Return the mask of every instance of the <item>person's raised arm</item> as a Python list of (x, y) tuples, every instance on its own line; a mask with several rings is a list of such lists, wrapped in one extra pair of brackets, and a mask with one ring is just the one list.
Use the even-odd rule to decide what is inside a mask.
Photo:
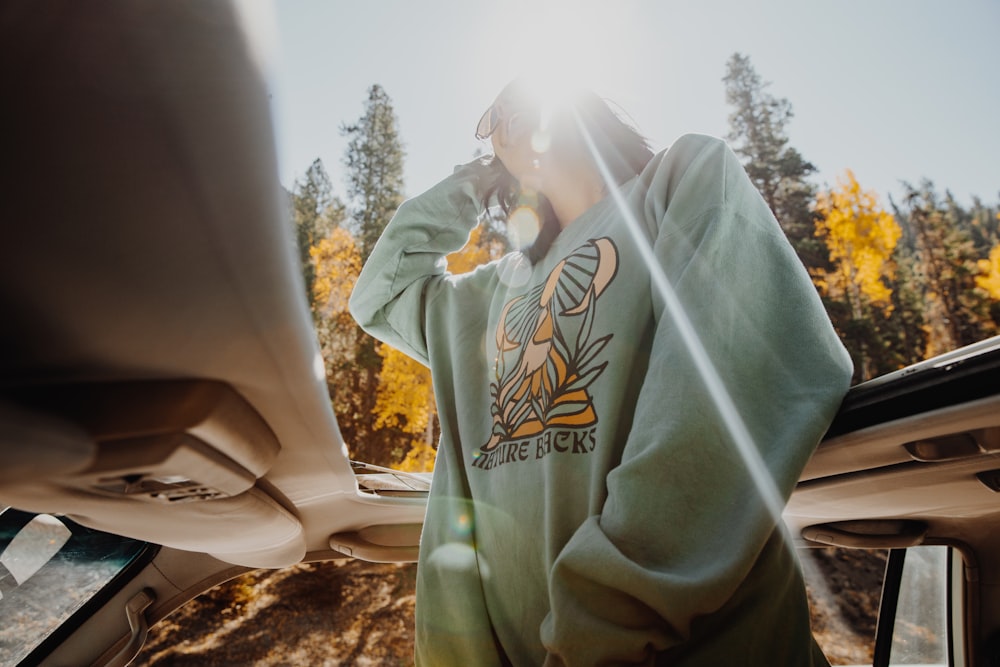
[(477, 160), (456, 168), (454, 173), (424, 193), (404, 202), (390, 221), (365, 264), (350, 299), (350, 310), (354, 318), (366, 332), (428, 365), (428, 354), (425, 336), (425, 305), (429, 290), (434, 290), (434, 283), (447, 275), (445, 255), (463, 248), (478, 220), (480, 205), (478, 200), (479, 184), (487, 168)]

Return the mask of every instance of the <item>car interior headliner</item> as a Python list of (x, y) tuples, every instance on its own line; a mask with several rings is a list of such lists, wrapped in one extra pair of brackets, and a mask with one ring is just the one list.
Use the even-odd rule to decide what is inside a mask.
[[(420, 523), (422, 502), (360, 494), (332, 409), (295, 250), (287, 203), (278, 181), (267, 87), (235, 10), (218, 3), (190, 6), (186, 3), (84, 5), (68, 2), (34, 13), (29, 2), (6, 5), (0, 26), (0, 71), (9, 93), (4, 105), (9, 131), (3, 155), (3, 239), (0, 250), (0, 401), (0, 502), (33, 511), (65, 513), (85, 525), (180, 548), (207, 552), (229, 562), (254, 566), (281, 566), (329, 549), (330, 534), (385, 523)], [(181, 496), (148, 492), (185, 478), (202, 485)]]

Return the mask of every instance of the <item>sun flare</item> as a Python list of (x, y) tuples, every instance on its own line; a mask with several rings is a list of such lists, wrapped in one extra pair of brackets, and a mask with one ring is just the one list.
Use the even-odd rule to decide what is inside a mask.
[(568, 86), (582, 86), (598, 89), (602, 83), (612, 80), (620, 55), (628, 50), (627, 20), (629, 3), (613, 3), (594, 0), (516, 0), (503, 4), (494, 17), (495, 26), (490, 34), (506, 36), (494, 54), (504, 65), (503, 69), (514, 72), (516, 76), (539, 75)]

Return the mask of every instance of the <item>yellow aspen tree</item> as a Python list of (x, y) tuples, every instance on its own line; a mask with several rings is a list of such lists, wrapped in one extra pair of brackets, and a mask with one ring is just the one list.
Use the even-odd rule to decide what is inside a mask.
[(975, 277), (976, 286), (986, 291), (992, 300), (1000, 300), (1000, 243), (990, 251), (988, 259), (979, 260), (978, 265), (981, 271), (981, 275)]
[(491, 249), (482, 245), (482, 238), (484, 231), (484, 227), (480, 225), (474, 228), (466, 245), (460, 250), (446, 256), (448, 271), (454, 274), (460, 274), (472, 271), (478, 266), (491, 260)]
[(860, 317), (863, 305), (879, 306), (887, 313), (891, 308), (891, 290), (882, 280), (893, 277), (892, 255), (902, 231), (892, 215), (880, 209), (875, 192), (863, 190), (851, 170), (847, 170), (844, 177), (838, 180), (838, 188), (818, 195), (816, 209), (821, 216), (816, 225), (816, 233), (825, 241), (834, 270), (823, 274), (822, 279), (829, 293), (844, 295), (851, 299), (853, 312)]
[(361, 269), (361, 258), (352, 235), (345, 228), (335, 227), (332, 232), (309, 249), (309, 255), (315, 267), (315, 280), (313, 288), (314, 303), (316, 308), (325, 315), (329, 316), (348, 313), (348, 301)]
[(404, 433), (412, 436), (406, 456), (397, 467), (403, 470), (419, 472), (432, 470), (435, 457), (433, 442), (433, 416), (436, 412), (432, 384), (429, 369), (391, 346), (381, 344), (375, 349), (382, 359), (374, 410), (376, 417), (375, 428), (395, 427)]
[(382, 360), (382, 368), (379, 378), (379, 387), (376, 399), (376, 428), (393, 427), (409, 434), (417, 435), (425, 432), (429, 421), (433, 404), (433, 394), (429, 370), (425, 366), (392, 347), (381, 343), (376, 349)]
[(342, 365), (352, 360), (355, 355), (357, 332), (348, 308), (348, 300), (361, 270), (361, 258), (353, 236), (345, 229), (338, 227), (308, 250), (315, 269), (312, 306), (318, 334), (327, 369), (327, 379), (332, 382), (333, 362), (337, 361)]
[[(352, 235), (345, 229), (337, 227), (309, 248), (309, 255), (314, 267), (312, 301), (313, 317), (324, 363), (327, 387), (332, 399), (337, 388), (356, 386), (358, 372), (356, 361), (360, 331), (348, 311), (348, 299), (360, 273), (361, 265), (360, 253)], [(356, 411), (349, 395), (349, 391), (331, 402), (344, 436), (351, 445), (355, 443)]]
[[(873, 191), (863, 190), (851, 170), (847, 170), (835, 189), (817, 195), (816, 211), (819, 215), (816, 225), (816, 235), (824, 241), (828, 251), (832, 270), (814, 270), (814, 282), (825, 296), (846, 302), (855, 321), (860, 321), (868, 317), (876, 307), (886, 315), (892, 311), (891, 290), (884, 280), (891, 280), (894, 276), (893, 252), (901, 235), (901, 229), (893, 217), (879, 206), (877, 196)], [(867, 344), (863, 342), (856, 348), (861, 357), (863, 378), (870, 377), (869, 358), (865, 350)]]

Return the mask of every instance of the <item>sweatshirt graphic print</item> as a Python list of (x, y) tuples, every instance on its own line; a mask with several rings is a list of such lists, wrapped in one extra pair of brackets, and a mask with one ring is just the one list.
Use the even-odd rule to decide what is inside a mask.
[[(614, 335), (593, 329), (599, 298), (617, 274), (618, 262), (617, 250), (611, 238), (599, 238), (581, 246), (557, 264), (544, 281), (526, 295), (513, 298), (504, 305), (496, 332), (497, 355), (494, 380), (490, 385), (492, 428), (490, 439), (472, 456), (472, 466), (487, 470), (507, 462), (541, 457), (553, 451), (583, 451), (594, 446), (593, 439), (586, 439), (586, 430), (598, 422), (589, 388), (608, 365), (599, 356)], [(583, 433), (545, 433), (551, 428), (574, 429)]]

